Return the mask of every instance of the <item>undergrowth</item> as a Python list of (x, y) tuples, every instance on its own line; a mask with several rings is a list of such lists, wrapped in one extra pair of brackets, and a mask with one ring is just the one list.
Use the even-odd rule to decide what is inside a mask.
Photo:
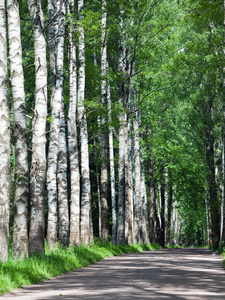
[(157, 250), (162, 248), (157, 244), (143, 245), (145, 244), (137, 245), (138, 244), (130, 245), (121, 245), (115, 246), (110, 243), (100, 242), (95, 242), (90, 247), (80, 246), (73, 246), (66, 248), (59, 245), (56, 250), (50, 250), (46, 246), (45, 255), (31, 255), (28, 259), (20, 260), (10, 257), (8, 261), (4, 263), (0, 262), (0, 295), (18, 288), (40, 282), (62, 274), (68, 271), (84, 267), (108, 257), (149, 250)]

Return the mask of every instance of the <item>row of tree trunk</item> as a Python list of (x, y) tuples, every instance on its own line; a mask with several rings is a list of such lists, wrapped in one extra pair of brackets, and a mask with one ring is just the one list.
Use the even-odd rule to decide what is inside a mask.
[[(8, 256), (9, 226), (9, 219), (11, 195), (10, 138), (14, 137), (15, 159), (15, 174), (13, 212), (13, 255), (19, 258), (27, 257), (29, 253), (44, 252), (44, 239), (47, 238), (48, 247), (55, 248), (58, 241), (64, 245), (89, 245), (94, 239), (89, 158), (89, 144), (87, 118), (85, 103), (85, 55), (84, 0), (79, 0), (76, 9), (73, 0), (48, 0), (48, 23), (46, 27), (41, 0), (28, 0), (28, 7), (33, 26), (35, 81), (35, 100), (32, 119), (32, 137), (31, 150), (27, 145), (27, 129), (20, 24), (19, 5), (17, 1), (8, 0), (6, 9), (4, 0), (0, 2), (0, 143), (0, 240), (0, 260), (6, 261)], [(102, 0), (101, 83), (101, 103), (103, 112), (100, 116), (101, 133), (99, 137), (101, 146), (99, 191), (100, 195), (99, 206), (99, 237), (108, 242), (111, 229), (113, 244), (159, 242), (163, 246), (171, 241), (170, 232), (174, 232), (173, 242), (178, 243), (177, 239), (179, 228), (177, 205), (174, 199), (171, 177), (163, 163), (160, 167), (161, 185), (157, 187), (154, 179), (151, 146), (147, 150), (147, 168), (144, 164), (143, 152), (140, 145), (141, 137), (140, 126), (141, 118), (135, 86), (132, 79), (135, 71), (135, 48), (130, 52), (125, 42), (124, 17), (125, 13), (121, 7), (119, 24), (121, 34), (118, 40), (118, 64), (117, 68), (120, 78), (118, 86), (118, 98), (119, 108), (118, 119), (119, 127), (117, 136), (112, 126), (110, 82), (108, 78), (109, 66), (107, 44), (107, 1)], [(10, 78), (13, 100), (13, 134), (10, 133), (10, 116), (8, 99), (7, 38), (9, 50)], [(68, 113), (65, 112), (64, 89), (64, 68), (65, 52), (68, 57), (69, 82)], [(212, 243), (218, 243), (218, 231), (215, 225), (217, 221), (214, 217), (219, 216), (216, 209), (211, 215)], [(211, 130), (209, 127), (206, 136), (208, 140), (206, 155), (210, 170), (215, 172), (210, 164), (212, 151), (210, 137)], [(78, 38), (75, 46), (73, 16), (78, 13)], [(114, 148), (115, 135), (118, 140), (118, 166), (115, 167)], [(215, 207), (213, 190), (210, 190), (211, 210)], [(47, 221), (45, 221), (45, 198), (47, 198)], [(8, 38), (6, 34), (6, 11), (8, 23)], [(49, 74), (47, 68), (47, 53), (49, 53)], [(67, 52), (65, 50), (65, 36), (68, 46)], [(208, 177), (209, 186), (214, 178)], [(32, 151), (30, 162), (28, 151)], [(47, 114), (50, 123), (47, 128)], [(109, 229), (110, 214), (112, 225)], [(66, 14), (68, 29), (66, 33)], [(149, 128), (148, 135), (152, 135)], [(115, 168), (119, 172), (117, 177)], [(149, 203), (146, 199), (149, 194)], [(49, 83), (50, 93), (47, 89)], [(132, 53), (132, 57), (127, 57)]]

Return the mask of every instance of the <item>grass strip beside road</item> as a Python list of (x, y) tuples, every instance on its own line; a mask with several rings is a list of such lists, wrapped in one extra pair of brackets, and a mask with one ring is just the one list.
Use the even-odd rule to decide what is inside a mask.
[(139, 252), (149, 250), (157, 250), (162, 248), (157, 244), (143, 245), (121, 245), (115, 246), (110, 243), (100, 242), (96, 242), (89, 247), (81, 246), (71, 246), (67, 248), (58, 245), (57, 249), (51, 250), (46, 247), (45, 255), (31, 255), (28, 259), (20, 260), (10, 257), (6, 263), (0, 262), (0, 295), (28, 285), (34, 284), (63, 274), (70, 271), (84, 267), (108, 257), (131, 253)]

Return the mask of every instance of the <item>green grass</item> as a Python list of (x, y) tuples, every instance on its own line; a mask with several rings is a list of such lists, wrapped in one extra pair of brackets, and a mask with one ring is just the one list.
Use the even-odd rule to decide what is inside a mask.
[(0, 262), (0, 295), (18, 288), (43, 281), (62, 274), (68, 271), (84, 267), (101, 260), (105, 258), (124, 254), (144, 251), (149, 250), (157, 250), (162, 248), (158, 244), (150, 245), (121, 245), (115, 246), (110, 243), (109, 244), (102, 242), (96, 242), (89, 247), (82, 246), (78, 247), (72, 247), (66, 248), (58, 246), (56, 250), (50, 250), (46, 247), (45, 255), (31, 255), (29, 259), (17, 260), (10, 257), (9, 260), (5, 263)]

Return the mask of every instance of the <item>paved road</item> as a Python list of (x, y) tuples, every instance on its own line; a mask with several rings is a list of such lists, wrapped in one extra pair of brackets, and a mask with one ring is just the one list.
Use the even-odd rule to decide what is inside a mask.
[(165, 249), (158, 251), (149, 251), (109, 258), (84, 268), (47, 281), (42, 283), (24, 288), (14, 293), (1, 296), (0, 300), (6, 299), (21, 300), (36, 299), (43, 300), (72, 299), (95, 300), (123, 300), (168, 299), (172, 300), (185, 299), (191, 300), (196, 299), (212, 300), (225, 299), (225, 271), (222, 266), (222, 260), (219, 255), (215, 255), (210, 251), (206, 249), (201, 250), (185, 249)]

